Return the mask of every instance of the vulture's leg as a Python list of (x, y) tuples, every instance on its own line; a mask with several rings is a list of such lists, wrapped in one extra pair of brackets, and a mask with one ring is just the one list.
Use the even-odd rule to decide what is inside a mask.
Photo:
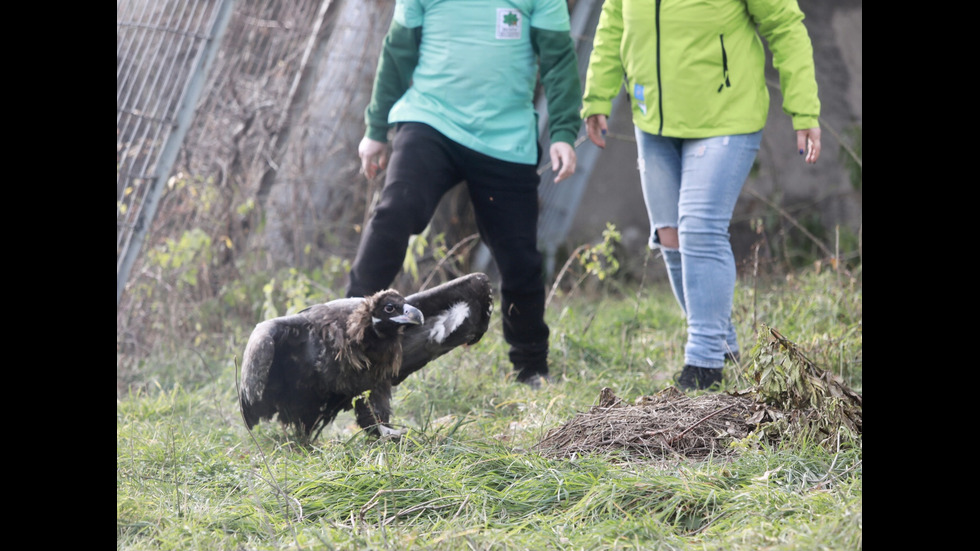
[(371, 391), (366, 401), (360, 398), (355, 401), (354, 408), (357, 422), (360, 427), (375, 436), (385, 437), (392, 436), (400, 436), (402, 433), (387, 426), (390, 419), (391, 411), (390, 401), (391, 397), (391, 383), (377, 387)]

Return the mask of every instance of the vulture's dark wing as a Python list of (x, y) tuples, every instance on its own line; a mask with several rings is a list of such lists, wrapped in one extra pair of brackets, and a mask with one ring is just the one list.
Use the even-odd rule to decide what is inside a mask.
[(422, 325), (410, 326), (405, 329), (403, 343), (403, 362), (393, 384), (399, 384), (409, 375), (434, 359), (461, 345), (473, 344), (479, 341), (487, 330), (493, 307), (493, 295), (488, 275), (481, 273), (473, 273), (442, 284), (437, 287), (407, 296), (407, 302), (422, 311), (425, 320)]
[(323, 412), (326, 387), (337, 375), (328, 371), (335, 360), (337, 343), (343, 342), (346, 320), (363, 299), (340, 299), (315, 305), (296, 314), (274, 318), (257, 324), (250, 336), (243, 355), (240, 405), (246, 425), (250, 429), (259, 421), (271, 418), (278, 413), (280, 422), (303, 427), (304, 431), (311, 431)]

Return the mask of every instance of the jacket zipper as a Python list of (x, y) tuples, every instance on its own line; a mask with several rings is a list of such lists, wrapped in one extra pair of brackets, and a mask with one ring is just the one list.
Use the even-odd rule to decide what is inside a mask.
[(729, 74), (727, 58), (727, 54), (724, 43), (724, 34), (719, 35), (720, 39), (722, 57), (723, 73), (724, 81), (718, 88), (717, 92), (719, 93), (726, 87), (731, 87), (729, 78)]
[(657, 111), (660, 115), (660, 127), (657, 131), (658, 135), (663, 136), (664, 130), (664, 100), (663, 87), (660, 83), (660, 0), (657, 0), (656, 9), (657, 10), (654, 27), (656, 28), (657, 38)]
[(660, 123), (659, 122), (658, 136), (663, 134), (664, 117), (662, 96), (661, 73), (661, 65), (660, 46), (661, 42), (660, 27), (660, 14), (661, 0), (656, 0), (655, 9), (656, 9), (655, 20), (655, 30), (657, 43), (656, 48), (657, 85), (658, 110)]

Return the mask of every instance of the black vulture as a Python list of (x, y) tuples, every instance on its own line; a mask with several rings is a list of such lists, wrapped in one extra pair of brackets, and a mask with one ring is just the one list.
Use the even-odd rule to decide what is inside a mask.
[(242, 381), (239, 398), (244, 421), (249, 429), (262, 420), (278, 416), (279, 422), (293, 427), (303, 441), (310, 442), (343, 410), (354, 409), (357, 424), (374, 436), (396, 436), (401, 433), (389, 427), (392, 387), (434, 359), (459, 346), (477, 343), (487, 330), (493, 303), (491, 286), (486, 274), (474, 273), (406, 297), (391, 289), (363, 298), (343, 298), (312, 306), (296, 314), (274, 318), (257, 324), (246, 345), (242, 366)]

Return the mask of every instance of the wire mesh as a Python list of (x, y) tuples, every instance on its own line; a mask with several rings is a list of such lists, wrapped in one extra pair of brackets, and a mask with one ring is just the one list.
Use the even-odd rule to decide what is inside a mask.
[(138, 1), (117, 3), (117, 305), (129, 270), (154, 214), (163, 180), (168, 176), (173, 159), (166, 155), (167, 148), (178, 148), (182, 139), (175, 131), (181, 129), (180, 116), (185, 116), (185, 129), (194, 106), (182, 110), (182, 106), (197, 100), (191, 96), (196, 79), (202, 79), (207, 67), (201, 62), (206, 54), (206, 47), (223, 29), (217, 19), (226, 3), (175, 0), (171, 2)]
[[(117, 4), (117, 308), (124, 287), (130, 279), (126, 262), (140, 269), (139, 244), (152, 225), (157, 229), (157, 241), (178, 236), (192, 226), (209, 228), (227, 225), (227, 216), (219, 212), (230, 205), (235, 194), (255, 194), (265, 174), (277, 162), (276, 137), (282, 135), (299, 78), (324, 20), (329, 0), (285, 2), (278, 0), (170, 0), (166, 1), (120, 0)], [(192, 194), (196, 199), (208, 193), (218, 196), (214, 210), (206, 213), (174, 190), (187, 175), (212, 184), (218, 191), (195, 190)], [(217, 49), (217, 58), (207, 73), (202, 59), (209, 44)], [(225, 35), (220, 37), (219, 16), (233, 8)], [(188, 114), (185, 133), (177, 136), (182, 107)], [(196, 80), (201, 91), (199, 100), (187, 95)], [(164, 156), (175, 137), (181, 138), (167, 160)], [(153, 194), (162, 194), (156, 205)]]

